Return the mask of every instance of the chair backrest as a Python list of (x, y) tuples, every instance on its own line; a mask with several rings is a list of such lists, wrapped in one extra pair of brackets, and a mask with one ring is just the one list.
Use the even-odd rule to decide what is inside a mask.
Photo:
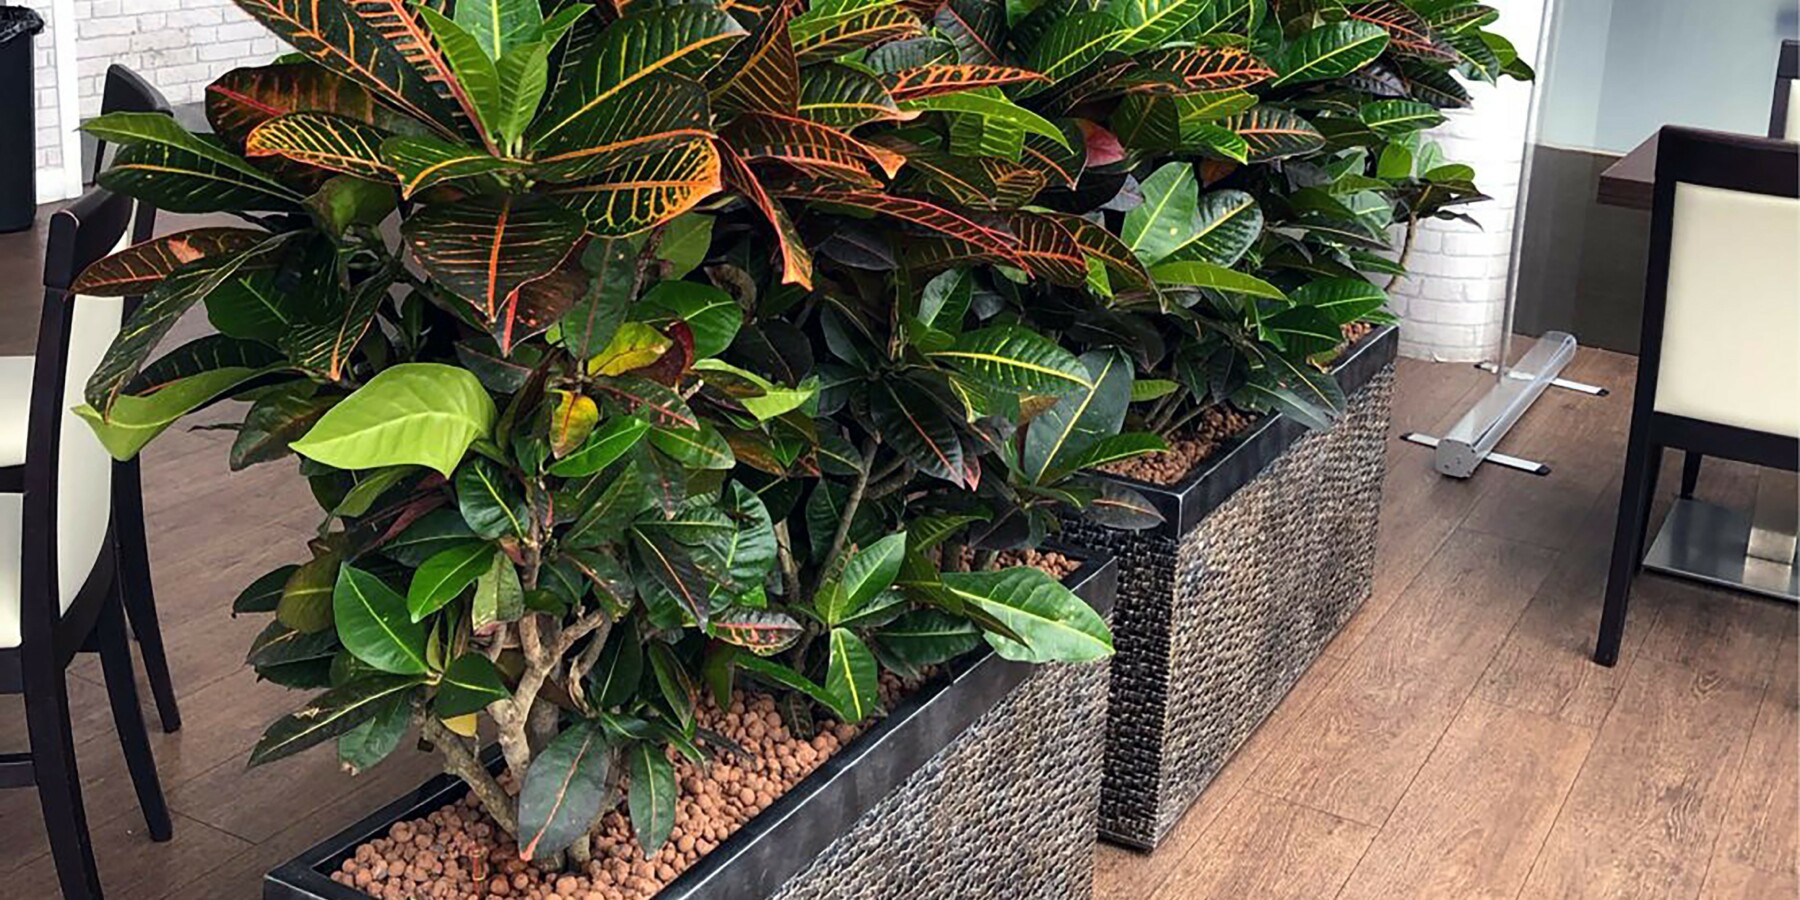
[[(117, 112), (150, 112), (173, 116), (173, 109), (167, 98), (144, 78), (126, 66), (116, 63), (109, 66), (103, 88), (101, 114)], [(147, 240), (153, 235), (156, 210), (147, 204), (139, 204), (132, 232), (134, 243)], [(99, 175), (107, 166), (107, 143), (100, 139), (96, 144), (91, 182), (97, 182)]]
[[(134, 209), (131, 199), (96, 187), (51, 217), (45, 260), (45, 293), (33, 373), (25, 458), (21, 561), (21, 631), (26, 647), (53, 636), (55, 626), (88, 584), (109, 534), (113, 461), (90, 430), (71, 410), (82, 403), (85, 384), (121, 327), (125, 302), (122, 298), (76, 296), (68, 290), (85, 267), (122, 247)], [(38, 601), (50, 598), (59, 604), (55, 610)]]
[(1784, 40), (1780, 48), (1768, 137), (1790, 141), (1800, 141), (1800, 41)]
[(1656, 413), (1788, 439), (1800, 436), (1800, 144), (1670, 126), (1659, 136), (1643, 335), (1638, 388), (1650, 396)]

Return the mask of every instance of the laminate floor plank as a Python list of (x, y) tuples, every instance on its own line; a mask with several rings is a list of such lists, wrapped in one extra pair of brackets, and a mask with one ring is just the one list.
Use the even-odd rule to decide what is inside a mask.
[(1239, 790), (1189, 853), (1154, 894), (1138, 894), (1161, 900), (1310, 900), (1333, 896), (1366, 850), (1377, 829), (1249, 789)]
[(1765, 691), (1732, 794), (1732, 800), (1712, 865), (1744, 866), (1793, 879), (1800, 869), (1797, 857), (1800, 843), (1800, 766), (1796, 760), (1800, 747), (1800, 652), (1791, 629)]

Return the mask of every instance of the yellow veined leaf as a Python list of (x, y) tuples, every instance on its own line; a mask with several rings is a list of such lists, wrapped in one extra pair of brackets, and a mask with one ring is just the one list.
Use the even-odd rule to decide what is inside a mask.
[(622, 324), (607, 347), (588, 361), (587, 370), (590, 375), (617, 376), (653, 363), (662, 356), (672, 344), (671, 340), (650, 326), (639, 322), (627, 322)]

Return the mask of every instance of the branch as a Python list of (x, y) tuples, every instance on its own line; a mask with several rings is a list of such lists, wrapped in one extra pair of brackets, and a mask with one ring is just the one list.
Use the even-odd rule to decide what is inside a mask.
[(450, 731), (436, 716), (426, 711), (423, 717), (421, 731), (424, 737), (434, 745), (443, 759), (444, 771), (457, 777), (467, 784), (484, 809), (508, 834), (516, 836), (518, 828), (516, 815), (512, 799), (488, 770), (475, 757), (461, 737)]
[(826, 554), (817, 580), (812, 587), (812, 593), (816, 593), (832, 563), (843, 550), (855, 517), (867, 489), (874, 462), (874, 455), (878, 446), (878, 437), (871, 436), (865, 440), (862, 451), (863, 464), (859, 469), (857, 479), (849, 496), (832, 541)]
[(783, 577), (784, 593), (787, 602), (794, 603), (800, 602), (800, 579), (798, 567), (791, 549), (791, 539), (787, 525), (787, 520), (783, 519), (773, 525), (777, 543), (778, 559)]
[[(1400, 268), (1405, 269), (1413, 247), (1417, 221), (1416, 212), (1409, 212), (1403, 244), (1401, 253), (1396, 262)], [(1389, 282), (1385, 285), (1384, 290), (1391, 290), (1404, 275), (1397, 274), (1390, 277)]]

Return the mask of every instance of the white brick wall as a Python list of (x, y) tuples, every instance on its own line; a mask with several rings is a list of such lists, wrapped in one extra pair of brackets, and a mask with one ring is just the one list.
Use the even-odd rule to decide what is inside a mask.
[[(1471, 83), (1472, 109), (1449, 112), (1447, 122), (1429, 135), (1442, 146), (1446, 160), (1470, 164), (1477, 171), (1477, 184), (1492, 200), (1459, 208), (1480, 222), (1480, 228), (1458, 221), (1433, 220), (1420, 225), (1409, 262), (1410, 275), (1391, 288), (1391, 307), (1402, 319), (1400, 353), (1409, 356), (1447, 361), (1489, 361), (1498, 354), (1503, 326), (1514, 217), (1526, 135), (1531, 85), (1503, 80), (1499, 86)], [(1533, 62), (1544, 0), (1487, 0), (1502, 13), (1497, 27)], [(1404, 229), (1394, 230), (1396, 242)]]
[(62, 157), (60, 146), (65, 125), (57, 115), (57, 79), (59, 72), (72, 72), (78, 87), (80, 117), (98, 115), (107, 67), (118, 62), (140, 73), (177, 105), (203, 100), (205, 85), (237, 66), (266, 63), (287, 48), (229, 0), (73, 0), (76, 58), (73, 65), (56, 66), (50, 30), (58, 27), (52, 7), (55, 0), (24, 0), (50, 20), (45, 33), (37, 39), (38, 173), (40, 199), (60, 197)]

